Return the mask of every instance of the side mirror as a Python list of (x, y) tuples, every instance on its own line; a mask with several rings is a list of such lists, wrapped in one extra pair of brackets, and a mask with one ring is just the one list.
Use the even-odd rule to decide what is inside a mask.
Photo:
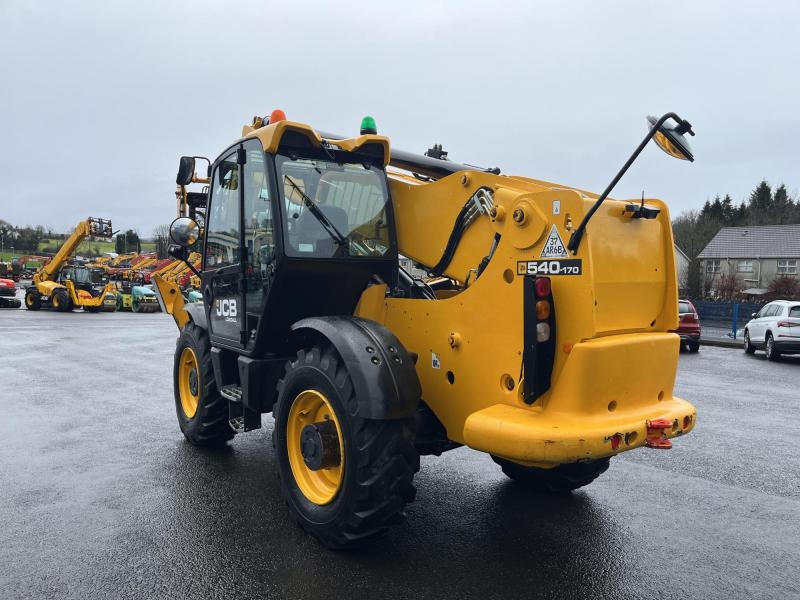
[(195, 158), (188, 156), (182, 156), (180, 160), (178, 173), (176, 179), (176, 184), (185, 186), (191, 184), (195, 171)]
[(171, 223), (169, 231), (171, 240), (181, 247), (186, 247), (191, 246), (198, 241), (200, 234), (200, 227), (195, 221), (188, 217), (178, 217)]
[(751, 318), (756, 318), (757, 314), (758, 313), (753, 312), (751, 315)]
[[(654, 139), (658, 146), (666, 153), (676, 158), (693, 162), (694, 159), (692, 151), (685, 134), (695, 135), (688, 121), (683, 120), (672, 126), (665, 123), (660, 126), (655, 134)], [(647, 120), (651, 128), (657, 123), (658, 119), (652, 116), (648, 116)]]

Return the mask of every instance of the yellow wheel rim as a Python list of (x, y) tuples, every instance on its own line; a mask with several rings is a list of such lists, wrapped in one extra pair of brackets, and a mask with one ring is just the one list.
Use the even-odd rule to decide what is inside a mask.
[(26, 297), (26, 305), (28, 306), (32, 306), (34, 302), (34, 299), (32, 294), (28, 294)]
[(190, 419), (194, 417), (196, 413), (199, 401), (199, 391), (200, 387), (198, 362), (194, 352), (191, 348), (187, 347), (181, 352), (178, 373), (178, 384), (180, 399), (182, 410), (185, 416)]
[[(342, 429), (332, 406), (324, 394), (316, 390), (307, 390), (300, 393), (294, 400), (288, 415), (286, 436), (288, 457), (293, 476), (301, 491), (308, 500), (318, 505), (326, 505), (333, 501), (342, 486), (345, 464)], [(340, 463), (335, 466), (313, 470), (306, 465), (301, 448), (301, 434), (305, 425), (331, 420), (335, 426), (339, 445)]]
[(54, 309), (55, 308), (59, 308), (60, 306), (60, 300), (58, 294), (54, 295), (52, 301)]

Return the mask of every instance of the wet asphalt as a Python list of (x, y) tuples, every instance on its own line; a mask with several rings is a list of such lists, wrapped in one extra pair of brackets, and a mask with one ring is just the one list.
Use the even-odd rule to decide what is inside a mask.
[(328, 552), (291, 522), (280, 498), (270, 440), (273, 419), (264, 415), (264, 428), (238, 437), (224, 450), (201, 450), (186, 444), (176, 424), (172, 392), (172, 354), (177, 330), (166, 315), (32, 313), (23, 309), (0, 311), (0, 598), (65, 599), (120, 598), (348, 598), (800, 598), (800, 356), (769, 364), (760, 352), (751, 358), (739, 350), (703, 347), (698, 355), (682, 354), (676, 392), (698, 405), (698, 426), (669, 451), (637, 450), (614, 459), (611, 468), (593, 484), (567, 497), (551, 497), (517, 489), (487, 456), (465, 449), (422, 459), (417, 500), (409, 507), (407, 521), (370, 549), (344, 553)]

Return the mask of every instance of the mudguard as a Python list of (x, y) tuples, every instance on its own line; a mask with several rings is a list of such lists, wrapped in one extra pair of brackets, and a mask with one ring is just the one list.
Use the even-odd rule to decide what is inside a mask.
[(412, 355), (408, 353), (399, 340), (384, 326), (376, 322), (356, 317), (334, 317), (314, 317), (301, 320), (292, 326), (293, 338), (302, 340), (303, 336), (318, 334), (327, 339), (334, 347), (344, 362), (354, 386), (358, 403), (360, 416), (371, 419), (401, 419), (414, 417), (421, 395), (421, 387), (416, 371)]
[(192, 322), (202, 329), (206, 330), (208, 329), (207, 316), (205, 310), (205, 305), (202, 303), (186, 303), (184, 306), (184, 310), (188, 313)]

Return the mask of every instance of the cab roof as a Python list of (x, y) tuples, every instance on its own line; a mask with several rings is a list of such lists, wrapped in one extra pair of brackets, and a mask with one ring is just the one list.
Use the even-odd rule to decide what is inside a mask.
[(243, 126), (242, 139), (256, 138), (261, 141), (265, 152), (275, 154), (283, 142), (285, 143), (289, 138), (293, 140), (304, 139), (313, 147), (320, 147), (324, 142), (335, 149), (351, 152), (361, 151), (381, 159), (384, 167), (390, 162), (390, 143), (388, 137), (374, 134), (361, 135), (353, 138), (332, 140), (324, 138), (317, 131), (307, 124), (285, 120), (263, 126), (258, 126), (260, 119), (254, 119), (254, 124)]

